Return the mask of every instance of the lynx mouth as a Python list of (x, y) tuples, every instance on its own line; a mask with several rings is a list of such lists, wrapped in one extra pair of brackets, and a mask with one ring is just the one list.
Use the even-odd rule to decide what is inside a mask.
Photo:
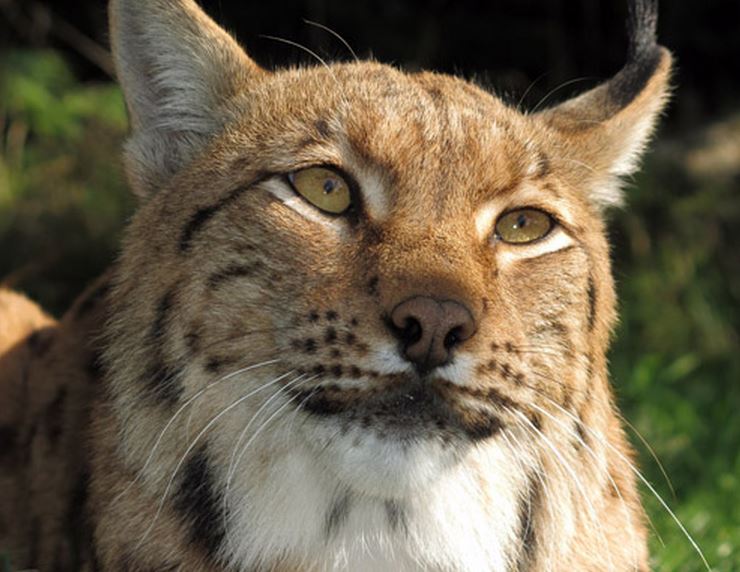
[(400, 383), (377, 390), (344, 389), (334, 385), (321, 386), (293, 392), (301, 409), (312, 416), (338, 422), (342, 428), (361, 427), (381, 437), (405, 440), (436, 438), (446, 442), (456, 439), (460, 440), (477, 441), (494, 436), (503, 426), (501, 419), (487, 408), (463, 404), (452, 395), (447, 385), (416, 377), (404, 377)]

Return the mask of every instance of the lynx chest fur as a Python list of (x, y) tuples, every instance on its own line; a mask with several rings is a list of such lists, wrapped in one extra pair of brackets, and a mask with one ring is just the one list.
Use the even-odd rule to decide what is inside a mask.
[(88, 537), (66, 545), (93, 570), (496, 571), (647, 570), (646, 535), (631, 457), (608, 384), (605, 355), (616, 314), (603, 212), (620, 201), (619, 178), (632, 172), (664, 102), (670, 66), (670, 54), (655, 43), (655, 5), (640, 0), (631, 7), (628, 63), (613, 79), (572, 100), (536, 114), (523, 114), (469, 82), (435, 73), (407, 73), (371, 61), (268, 72), (262, 69), (190, 0), (113, 0), (110, 9), (113, 53), (132, 122), (124, 157), (131, 186), (141, 204), (128, 229), (119, 261), (94, 295), (77, 304), (95, 306), (98, 317), (81, 322), (71, 315), (55, 333), (77, 330), (81, 346), (98, 351), (94, 390), (79, 392), (89, 423), (78, 429), (86, 460), (84, 513)]

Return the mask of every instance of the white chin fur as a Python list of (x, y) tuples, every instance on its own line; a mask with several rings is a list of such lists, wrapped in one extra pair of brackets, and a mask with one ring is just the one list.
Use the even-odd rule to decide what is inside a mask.
[[(323, 437), (308, 444), (318, 455), (318, 461), (344, 485), (350, 489), (365, 495), (388, 499), (402, 499), (413, 495), (439, 478), (456, 463), (461, 453), (458, 449), (443, 445), (437, 440), (402, 441), (391, 436), (381, 438), (374, 433), (358, 426), (350, 428), (343, 436), (336, 435), (336, 428), (330, 426), (314, 430)], [(330, 439), (329, 444), (323, 439)]]

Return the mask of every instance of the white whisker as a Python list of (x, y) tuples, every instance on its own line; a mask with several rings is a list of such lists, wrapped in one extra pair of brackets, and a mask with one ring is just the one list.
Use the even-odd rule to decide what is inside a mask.
[(517, 410), (508, 408), (508, 410), (525, 422), (553, 453), (561, 468), (566, 471), (577, 485), (576, 491), (581, 493), (582, 498), (586, 501), (586, 506), (592, 523), (598, 531), (602, 547), (609, 561), (609, 569), (614, 570), (614, 564), (608, 547), (608, 543), (594, 506), (591, 500), (585, 493), (587, 489), (570, 464), (565, 459), (562, 454), (547, 436), (532, 423), (526, 415)]
[(157, 509), (150, 524), (137, 544), (136, 549), (140, 547), (146, 539), (153, 528), (162, 510), (167, 497), (177, 474), (190, 453), (204, 435), (219, 419), (249, 398), (259, 392), (269, 387), (285, 377), (288, 373), (278, 377), (267, 384), (263, 384), (249, 392), (235, 401), (225, 408), (210, 420), (189, 445), (181, 457), (173, 470), (158, 504)]
[[(298, 398), (299, 394), (296, 394), (281, 405), (264, 421), (246, 443), (239, 453), (234, 465), (233, 469), (227, 477), (227, 483), (223, 497), (224, 503), (224, 509), (223, 513), (225, 521), (227, 518), (227, 505), (229, 494), (231, 488), (233, 476), (236, 472), (249, 446), (259, 435), (262, 431), (269, 423), (273, 419), (293, 401)], [(308, 383), (317, 376), (305, 379), (296, 385), (295, 382), (291, 382), (295, 388)], [(275, 393), (276, 396), (282, 392), (288, 392), (288, 384), (279, 391)], [(255, 414), (250, 421), (250, 424), (258, 416)]]
[[(629, 527), (630, 535), (632, 539), (634, 569), (639, 570), (639, 560), (636, 550), (637, 542), (637, 538), (633, 520), (625, 500), (619, 488), (609, 472), (606, 470), (606, 476), (613, 489), (621, 501), (621, 505)], [(593, 458), (597, 464), (600, 460), (595, 451), (577, 434), (572, 434), (572, 428), (568, 426), (544, 409), (533, 403), (529, 404), (538, 411), (548, 417), (573, 436), (577, 438), (580, 443), (584, 448)]]
[(686, 538), (690, 543), (704, 565), (707, 571), (711, 572), (711, 568), (702, 551), (694, 539), (687, 530), (680, 520), (670, 508), (661, 496), (631, 461), (593, 429), (579, 420), (575, 415), (561, 407), (553, 401), (549, 400), (565, 414), (577, 422), (581, 422), (584, 428), (612, 450), (630, 469), (637, 477), (649, 490), (667, 512)]
[(576, 83), (586, 81), (593, 78), (586, 76), (565, 81), (558, 85), (552, 89), (542, 98), (540, 100), (529, 113), (531, 114), (535, 114), (541, 105), (555, 93), (563, 88)]
[(330, 28), (322, 24), (306, 19), (302, 20), (307, 24), (317, 27), (327, 32), (332, 35), (340, 41), (347, 49), (351, 54), (356, 62), (360, 61), (356, 53), (345, 39), (339, 34)]
[(170, 418), (158, 435), (150, 452), (141, 468), (137, 473), (135, 478), (128, 484), (126, 488), (113, 499), (112, 504), (115, 504), (123, 496), (142, 478), (153, 458), (165, 434), (182, 412), (208, 391), (214, 387), (245, 372), (269, 365), (277, 363), (282, 360), (277, 359), (273, 359), (245, 367), (230, 373), (207, 385), (198, 391), (183, 403)]
[(290, 389), (307, 383), (316, 378), (316, 375), (306, 378), (305, 374), (301, 374), (296, 378), (287, 383), (285, 386), (281, 387), (260, 406), (240, 433), (232, 450), (232, 453), (227, 467), (225, 491), (222, 500), (222, 512), (225, 526), (227, 524), (226, 517), (228, 510), (227, 502), (236, 469), (236, 456), (242, 441), (245, 437), (254, 422), (265, 409), (275, 400), (279, 397), (282, 392), (286, 392)]
[(337, 86), (341, 95), (341, 102), (345, 110), (351, 108), (342, 83), (338, 79), (331, 67), (327, 62), (310, 49), (297, 42), (283, 38), (269, 35), (262, 35), (261, 37), (293, 46), (307, 53), (316, 59), (328, 72)]

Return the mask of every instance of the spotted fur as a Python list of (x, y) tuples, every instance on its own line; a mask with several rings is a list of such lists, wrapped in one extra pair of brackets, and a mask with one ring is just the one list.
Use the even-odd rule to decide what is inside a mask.
[[(655, 43), (655, 4), (638, 0), (631, 5), (629, 61), (615, 78), (581, 96), (539, 113), (524, 115), (468, 81), (427, 72), (409, 74), (372, 61), (264, 71), (190, 0), (113, 0), (110, 7), (112, 48), (133, 125), (125, 156), (130, 184), (142, 202), (127, 231), (118, 263), (57, 325), (24, 299), (0, 296), (21, 318), (5, 337), (1, 388), (14, 405), (2, 410), (3, 474), (15, 493), (1, 500), (0, 540), (20, 566), (44, 569), (257, 571), (394, 570), (496, 571), (647, 570), (646, 534), (631, 456), (607, 380), (606, 353), (616, 313), (603, 211), (620, 200), (619, 178), (633, 170), (666, 98), (671, 55)], [(419, 296), (463, 307), (471, 331), (444, 339), (448, 358), (424, 369), (411, 361), (392, 314), (401, 303)], [(329, 165), (343, 173), (356, 198), (349, 214), (326, 215), (292, 192), (285, 175), (310, 165)], [(493, 231), (500, 215), (522, 206), (546, 211), (556, 222), (548, 236), (526, 245), (506, 244)]]

